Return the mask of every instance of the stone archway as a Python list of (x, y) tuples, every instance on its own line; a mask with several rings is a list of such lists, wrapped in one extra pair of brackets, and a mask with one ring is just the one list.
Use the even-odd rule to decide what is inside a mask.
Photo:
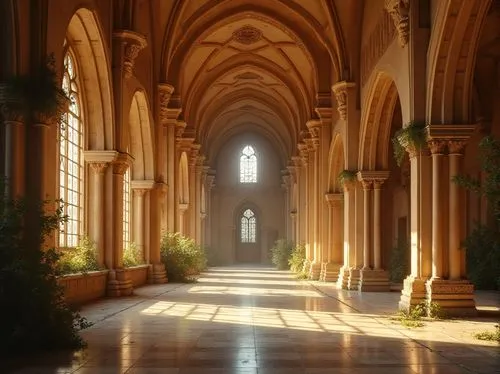
[(236, 208), (234, 214), (234, 258), (236, 263), (249, 263), (258, 264), (262, 262), (262, 245), (263, 241), (261, 224), (262, 226), (263, 217), (261, 211), (256, 204), (249, 201), (245, 201)]

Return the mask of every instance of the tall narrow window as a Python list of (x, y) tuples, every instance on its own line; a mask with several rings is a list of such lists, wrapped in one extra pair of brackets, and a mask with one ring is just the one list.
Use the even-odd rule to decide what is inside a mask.
[(67, 222), (63, 223), (59, 235), (59, 247), (73, 247), (77, 246), (82, 231), (83, 213), (83, 178), (84, 172), (82, 156), (83, 148), (83, 130), (81, 114), (81, 99), (79, 90), (77, 69), (73, 55), (69, 49), (64, 58), (64, 71), (62, 87), (71, 100), (68, 112), (63, 115), (59, 130), (59, 198), (63, 200), (64, 204), (64, 213), (68, 218)]
[(241, 153), (240, 160), (240, 183), (257, 183), (257, 157), (254, 150), (252, 146), (247, 145), (243, 149)]
[(256, 243), (256, 218), (254, 212), (250, 209), (246, 209), (243, 213), (241, 217), (241, 243)]
[(124, 173), (123, 192), (123, 248), (127, 248), (130, 243), (130, 208), (131, 202), (130, 193), (131, 195), (130, 186), (130, 168)]

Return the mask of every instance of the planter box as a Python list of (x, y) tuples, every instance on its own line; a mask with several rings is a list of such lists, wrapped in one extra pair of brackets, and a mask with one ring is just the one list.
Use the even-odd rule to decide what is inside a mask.
[(92, 271), (84, 274), (82, 273), (65, 275), (58, 278), (59, 284), (63, 286), (65, 299), (70, 305), (77, 305), (85, 303), (105, 296), (107, 283), (107, 278), (108, 270), (102, 271)]
[(142, 265), (126, 268), (124, 269), (126, 273), (127, 278), (131, 280), (134, 288), (147, 284), (148, 279), (149, 265), (145, 264), (146, 265)]

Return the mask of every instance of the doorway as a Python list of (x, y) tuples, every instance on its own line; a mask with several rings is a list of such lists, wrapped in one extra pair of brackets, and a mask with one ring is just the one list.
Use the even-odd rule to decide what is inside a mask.
[(261, 263), (260, 228), (260, 218), (257, 214), (256, 209), (249, 207), (247, 207), (240, 210), (238, 215), (236, 235), (235, 256), (236, 262), (241, 263)]

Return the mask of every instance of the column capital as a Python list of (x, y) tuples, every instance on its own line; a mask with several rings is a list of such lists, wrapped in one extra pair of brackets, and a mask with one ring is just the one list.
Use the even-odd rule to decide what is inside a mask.
[(208, 190), (211, 190), (215, 185), (215, 175), (208, 174), (206, 177), (206, 185)]
[(332, 90), (335, 96), (337, 103), (337, 109), (339, 113), (341, 119), (345, 121), (347, 118), (348, 96), (348, 91), (356, 87), (356, 85), (354, 82), (340, 81), (332, 86)]
[(162, 182), (155, 182), (154, 184), (154, 188), (162, 193), (166, 194), (168, 190), (168, 185)]
[(360, 179), (361, 184), (363, 188), (363, 190), (371, 190), (373, 185), (373, 181), (370, 179)]
[(176, 140), (176, 144), (180, 151), (182, 152), (186, 152), (188, 154), (188, 158), (190, 156), (191, 148), (192, 143), (196, 140), (193, 138), (189, 138), (177, 137)]
[[(185, 131), (187, 127), (187, 123), (183, 120), (178, 120), (175, 122), (175, 126), (176, 138), (180, 138), (183, 136)], [(186, 136), (186, 138), (190, 138), (188, 137)]]
[(444, 154), (446, 150), (447, 145), (447, 141), (443, 139), (432, 138), (427, 142), (429, 148), (432, 155), (435, 155)]
[(132, 189), (133, 193), (137, 196), (141, 197), (145, 195), (149, 190), (150, 189), (142, 189), (134, 188), (136, 189)]
[(187, 203), (179, 203), (179, 210), (181, 214), (183, 214), (188, 210), (189, 204)]
[(100, 151), (92, 150), (88, 150), (83, 152), (83, 154), (85, 162), (90, 163), (98, 163), (102, 162), (107, 163), (112, 163), (118, 156), (119, 152), (115, 150), (106, 150)]
[(104, 174), (104, 173), (106, 169), (109, 165), (111, 163), (107, 162), (97, 161), (92, 161), (88, 163), (91, 166), (92, 170), (98, 174)]
[(365, 180), (376, 181), (374, 180), (382, 181), (382, 182), (389, 178), (390, 172), (391, 171), (379, 170), (362, 170), (357, 172), (357, 177), (360, 181)]
[(127, 153), (118, 153), (117, 157), (116, 158), (112, 163), (113, 169), (113, 174), (120, 175), (124, 175), (132, 163), (133, 159), (131, 155)]
[(156, 184), (154, 180), (132, 180), (131, 183), (131, 189), (139, 189), (150, 190), (154, 188)]
[(462, 155), (464, 151), (465, 147), (467, 143), (466, 140), (448, 140), (448, 150), (450, 155)]
[(123, 44), (123, 73), (125, 78), (129, 78), (133, 75), (133, 71), (136, 59), (140, 51), (144, 49), (147, 45), (147, 40), (145, 36), (136, 32), (129, 30), (118, 30), (113, 33), (113, 38), (116, 39)]
[(410, 9), (409, 4), (409, 0), (385, 0), (385, 8), (393, 20), (396, 29), (398, 33), (399, 42), (402, 48), (408, 43), (409, 37), (409, 13)]

